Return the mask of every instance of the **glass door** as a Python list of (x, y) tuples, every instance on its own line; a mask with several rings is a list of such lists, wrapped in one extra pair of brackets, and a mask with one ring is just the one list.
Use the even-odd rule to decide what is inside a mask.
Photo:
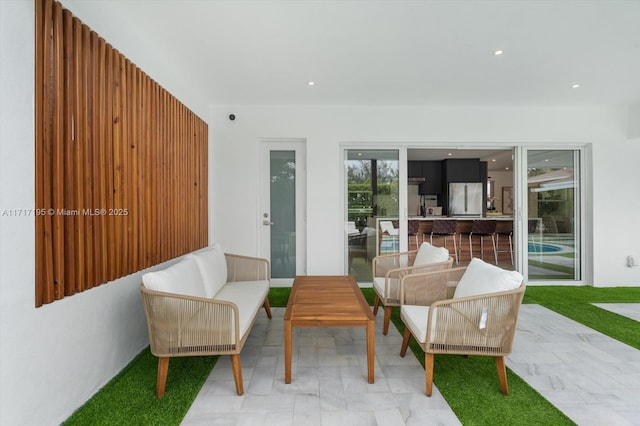
[(260, 212), (260, 256), (271, 260), (271, 283), (275, 286), (290, 286), (295, 276), (306, 274), (306, 217), (304, 213), (306, 202), (305, 146), (304, 141), (263, 141), (261, 145)]
[(581, 231), (580, 150), (527, 150), (527, 193), (525, 201), (527, 205), (526, 227), (527, 231), (527, 273), (529, 281), (578, 281), (582, 279), (581, 268)]
[(358, 282), (372, 282), (371, 260), (377, 255), (399, 252), (400, 248), (399, 182), (399, 150), (375, 150), (347, 149), (345, 153), (346, 209), (345, 216), (345, 259), (347, 273), (354, 276)]

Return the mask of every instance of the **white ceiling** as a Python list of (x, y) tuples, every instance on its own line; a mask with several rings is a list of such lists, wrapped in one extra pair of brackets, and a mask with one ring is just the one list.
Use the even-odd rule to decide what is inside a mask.
[[(345, 0), (341, 1), (204, 0), (160, 1), (138, 0), (94, 1), (95, 7), (107, 5), (111, 16), (116, 15), (122, 24), (122, 29), (138, 39), (191, 82), (210, 103), (222, 105), (237, 104), (274, 105), (280, 104), (385, 105), (538, 105), (571, 106), (626, 105), (640, 102), (640, 0), (472, 1), (468, 0), (422, 1)], [(505, 51), (500, 57), (492, 54), (497, 48)], [(570, 88), (575, 83), (582, 85), (578, 90)]]

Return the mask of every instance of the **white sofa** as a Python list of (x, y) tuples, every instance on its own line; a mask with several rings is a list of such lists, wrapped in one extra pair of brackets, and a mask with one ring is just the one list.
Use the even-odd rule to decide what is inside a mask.
[(220, 245), (216, 244), (185, 256), (179, 261), (165, 269), (144, 274), (140, 288), (147, 318), (151, 352), (159, 358), (157, 385), (157, 395), (160, 399), (164, 394), (168, 368), (169, 358), (179, 356), (230, 355), (236, 388), (238, 395), (243, 395), (243, 386), (240, 353), (262, 305), (265, 309), (267, 316), (272, 318), (267, 296), (270, 288), (270, 263), (265, 259), (224, 253)]

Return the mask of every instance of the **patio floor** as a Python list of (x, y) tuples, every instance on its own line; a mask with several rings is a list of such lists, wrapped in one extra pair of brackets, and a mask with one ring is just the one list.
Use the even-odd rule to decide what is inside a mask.
[[(404, 359), (398, 356), (402, 337), (395, 327), (391, 325), (388, 336), (382, 336), (382, 314), (376, 316), (376, 359), (375, 384), (368, 384), (366, 378), (366, 350), (364, 329), (294, 329), (294, 348), (291, 385), (284, 385), (283, 332), (284, 308), (274, 308), (271, 322), (262, 311), (242, 354), (245, 395), (236, 396), (229, 357), (221, 357), (183, 421), (183, 425), (411, 425), (437, 424), (444, 425), (460, 425), (459, 421), (435, 386), (431, 399), (424, 395), (424, 370), (410, 350)], [(513, 353), (507, 358), (507, 366), (579, 425), (632, 425), (640, 423), (640, 351), (630, 347), (538, 305), (522, 305)], [(620, 313), (631, 317), (640, 315), (640, 304), (625, 304)]]

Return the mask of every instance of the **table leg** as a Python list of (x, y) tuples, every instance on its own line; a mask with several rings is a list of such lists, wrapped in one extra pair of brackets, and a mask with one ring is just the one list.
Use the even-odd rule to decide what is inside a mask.
[(290, 385), (291, 381), (291, 368), (292, 346), (292, 329), (290, 320), (285, 320), (284, 323), (285, 357), (285, 383)]
[(368, 383), (373, 384), (374, 382), (374, 357), (375, 345), (374, 341), (375, 329), (375, 324), (374, 320), (367, 321), (367, 356), (368, 378)]

